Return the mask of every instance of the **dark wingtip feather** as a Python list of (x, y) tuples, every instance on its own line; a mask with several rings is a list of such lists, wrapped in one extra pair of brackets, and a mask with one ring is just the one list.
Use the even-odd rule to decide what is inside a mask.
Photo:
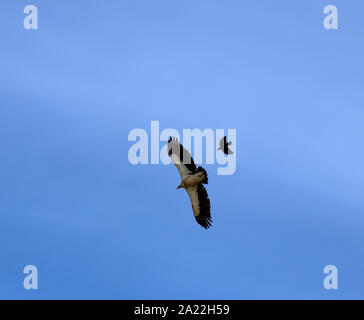
[(200, 214), (197, 216), (195, 216), (195, 218), (198, 224), (199, 224), (206, 229), (208, 229), (212, 224), (212, 220), (210, 210), (210, 201), (206, 190), (204, 186), (200, 183), (197, 190), (198, 194), (200, 210)]
[(203, 228), (208, 229), (211, 227), (212, 223), (212, 218), (210, 217), (198, 216), (197, 215), (196, 220)]

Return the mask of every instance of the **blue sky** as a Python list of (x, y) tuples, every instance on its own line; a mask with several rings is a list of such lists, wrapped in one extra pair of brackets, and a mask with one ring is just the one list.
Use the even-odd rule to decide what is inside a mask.
[[(2, 2), (0, 10), (0, 148), (0, 299), (364, 299), (363, 267), (364, 189), (364, 93), (363, 89), (364, 55), (362, 14), (364, 9), (363, 1), (236, 1), (199, 0), (175, 1), (68, 1), (16, 1)], [(150, 120), (159, 120), (161, 128), (237, 129), (237, 171), (232, 177), (216, 175), (217, 165), (204, 165), (209, 173), (209, 191), (214, 225), (208, 232), (195, 223), (186, 192), (175, 189), (180, 179), (173, 165), (131, 165), (128, 161), (128, 133), (136, 127), (150, 131)], [(339, 12), (339, 30), (323, 29), (323, 7), (328, 4), (337, 5)], [(27, 31), (23, 28), (24, 5), (35, 4), (39, 12), (39, 30)], [(39, 273), (39, 290), (23, 289), (23, 267), (30, 264), (37, 265)], [(337, 266), (339, 273), (339, 290), (323, 289), (323, 267), (330, 264)]]

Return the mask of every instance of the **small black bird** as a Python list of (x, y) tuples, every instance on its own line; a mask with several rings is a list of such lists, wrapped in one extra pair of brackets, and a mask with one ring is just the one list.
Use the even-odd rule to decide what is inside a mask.
[(232, 144), (231, 141), (227, 142), (227, 139), (225, 135), (223, 138), (222, 137), (219, 143), (220, 147), (216, 150), (221, 150), (225, 153), (224, 154), (228, 155), (229, 154), (233, 154), (233, 151), (230, 150), (228, 146)]

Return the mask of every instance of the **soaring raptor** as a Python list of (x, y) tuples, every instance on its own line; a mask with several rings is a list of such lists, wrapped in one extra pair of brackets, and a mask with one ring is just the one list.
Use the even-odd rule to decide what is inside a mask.
[(206, 190), (203, 184), (208, 184), (208, 179), (206, 170), (200, 166), (197, 168), (191, 155), (178, 141), (175, 137), (170, 137), (168, 141), (168, 147), (167, 145), (168, 154), (178, 170), (181, 177), (181, 182), (177, 187), (177, 189), (184, 188), (188, 194), (190, 198), (194, 215), (195, 218), (198, 224), (207, 229), (211, 226), (212, 222), (210, 211), (210, 201)]
[(229, 147), (232, 143), (231, 141), (227, 142), (227, 139), (225, 135), (223, 138), (222, 137), (219, 143), (219, 148), (216, 150), (222, 150), (224, 154), (228, 155), (229, 154), (233, 154), (233, 150), (232, 152)]

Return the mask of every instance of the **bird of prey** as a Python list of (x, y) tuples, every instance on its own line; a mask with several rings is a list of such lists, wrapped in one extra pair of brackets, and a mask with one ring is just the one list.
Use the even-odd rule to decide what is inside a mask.
[(212, 222), (210, 211), (210, 201), (206, 190), (203, 184), (208, 184), (208, 178), (206, 170), (200, 166), (197, 168), (191, 155), (179, 142), (176, 138), (169, 137), (167, 148), (168, 154), (175, 166), (176, 166), (181, 177), (181, 182), (177, 187), (177, 189), (184, 188), (188, 194), (192, 205), (194, 216), (198, 224), (207, 229), (211, 226)]
[(228, 146), (230, 146), (232, 144), (231, 141), (227, 142), (227, 139), (225, 135), (220, 141), (219, 144), (220, 147), (216, 150), (221, 150), (225, 153), (224, 154), (228, 155), (229, 154), (233, 154), (233, 150), (232, 152)]

